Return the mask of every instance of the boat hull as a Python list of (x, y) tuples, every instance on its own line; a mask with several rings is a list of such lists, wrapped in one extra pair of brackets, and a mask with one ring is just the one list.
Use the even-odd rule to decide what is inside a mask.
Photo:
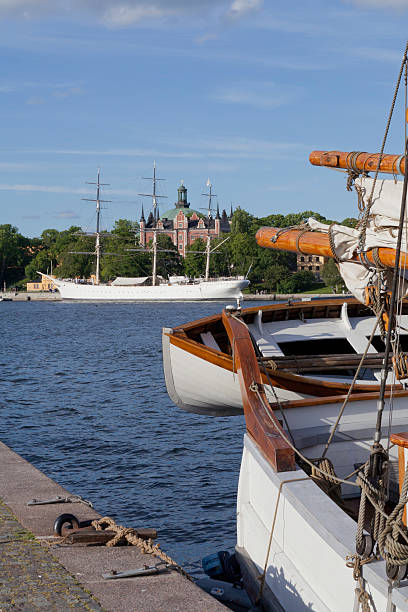
[[(353, 578), (353, 570), (346, 566), (346, 556), (355, 554), (356, 523), (346, 514), (309, 478), (300, 470), (276, 473), (249, 435), (245, 434), (237, 503), (237, 557), (240, 564), (246, 588), (254, 602), (259, 594), (260, 581), (266, 561), (266, 582), (262, 597), (263, 610), (301, 612), (308, 609), (318, 612), (342, 612), (355, 609), (356, 583)], [(364, 580), (373, 602), (373, 610), (387, 610), (388, 585), (384, 560), (364, 566)], [(395, 611), (407, 610), (408, 604), (406, 589), (393, 589), (391, 596)], [(269, 555), (268, 548), (276, 508), (276, 519)], [(278, 504), (279, 489), (281, 493)]]
[[(239, 381), (237, 374), (206, 359), (193, 354), (171, 343), (171, 329), (164, 327), (162, 338), (164, 373), (168, 393), (173, 402), (180, 408), (188, 412), (213, 416), (230, 416), (243, 414), (242, 402)], [(306, 398), (312, 396), (284, 389), (274, 388), (274, 393), (269, 385), (265, 385), (265, 390), (270, 401), (275, 401), (275, 393), (281, 402)]]
[(91, 285), (57, 280), (53, 280), (58, 289), (63, 300), (92, 301), (191, 301), (207, 300), (243, 299), (242, 289), (248, 287), (249, 281), (244, 279), (203, 282), (192, 284), (144, 286)]

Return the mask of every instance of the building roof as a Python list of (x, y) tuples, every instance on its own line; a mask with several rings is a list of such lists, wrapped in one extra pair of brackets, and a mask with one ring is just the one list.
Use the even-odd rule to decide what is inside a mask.
[(195, 212), (200, 218), (205, 216), (201, 213), (192, 209), (188, 206), (177, 206), (161, 214), (160, 217), (162, 219), (174, 220), (181, 210), (187, 218), (191, 217)]

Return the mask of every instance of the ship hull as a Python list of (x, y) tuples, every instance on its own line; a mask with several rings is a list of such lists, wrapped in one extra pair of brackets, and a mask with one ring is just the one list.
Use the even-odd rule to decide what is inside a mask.
[(54, 282), (58, 289), (63, 300), (93, 301), (195, 301), (206, 300), (243, 299), (242, 289), (248, 286), (249, 282), (244, 279), (202, 282), (194, 284), (143, 286), (92, 285), (56, 280)]
[[(260, 580), (266, 563), (266, 580), (262, 595), (263, 609), (269, 612), (285, 611), (302, 612), (309, 609), (318, 612), (340, 612), (357, 609), (356, 583), (353, 577), (353, 569), (346, 566), (346, 556), (355, 554), (355, 541), (356, 523), (339, 507), (301, 470), (276, 473), (250, 436), (246, 433), (244, 444), (237, 499), (237, 543), (236, 552), (243, 576), (245, 586), (253, 602), (257, 599), (260, 589)], [(364, 581), (375, 610), (387, 610), (388, 584), (385, 569), (385, 561), (378, 561), (364, 566)], [(391, 597), (395, 612), (406, 610), (408, 606), (406, 588), (392, 590)], [(268, 555), (268, 548), (275, 513), (277, 509), (270, 550)]]

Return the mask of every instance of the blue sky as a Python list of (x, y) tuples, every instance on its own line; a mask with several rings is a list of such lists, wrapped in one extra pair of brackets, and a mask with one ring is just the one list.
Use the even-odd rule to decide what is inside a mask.
[[(0, 223), (12, 223), (26, 236), (38, 236), (46, 228), (64, 229), (74, 224), (91, 229), (94, 217), (93, 204), (80, 200), (91, 193), (85, 182), (95, 180), (97, 166), (101, 166), (102, 180), (110, 184), (103, 195), (112, 201), (103, 212), (106, 228), (117, 218), (139, 219), (142, 201), (137, 192), (150, 192), (141, 176), (151, 176), (153, 160), (157, 161), (158, 175), (167, 179), (160, 187), (168, 199), (161, 203), (161, 212), (172, 207), (180, 179), (186, 183), (192, 208), (205, 207), (205, 184), (209, 175), (221, 208), (239, 205), (257, 216), (314, 209), (333, 219), (356, 216), (356, 202), (345, 189), (341, 173), (309, 165), (308, 156), (312, 149), (379, 150), (408, 31), (408, 0), (269, 0), (126, 0), (0, 0), (1, 65), (0, 80), (1, 137), (0, 142)], [(386, 151), (401, 154), (403, 146), (403, 103), (400, 98)], [(145, 200), (145, 212), (151, 204)]]

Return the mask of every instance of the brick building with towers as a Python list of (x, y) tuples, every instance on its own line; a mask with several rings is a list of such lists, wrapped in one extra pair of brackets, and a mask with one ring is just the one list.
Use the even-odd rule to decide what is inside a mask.
[(218, 238), (229, 232), (231, 227), (231, 220), (233, 212), (231, 208), (229, 216), (224, 209), (220, 215), (218, 203), (215, 216), (212, 215), (211, 211), (206, 215), (191, 208), (187, 200), (187, 189), (183, 183), (178, 188), (178, 199), (173, 208), (161, 214), (157, 208), (155, 220), (152, 212), (145, 220), (143, 206), (140, 221), (140, 244), (144, 246), (148, 245), (149, 241), (153, 239), (154, 230), (156, 229), (170, 237), (173, 243), (177, 248), (180, 255), (185, 257), (187, 247), (193, 244), (196, 239), (201, 238), (206, 241), (209, 232), (211, 237)]

